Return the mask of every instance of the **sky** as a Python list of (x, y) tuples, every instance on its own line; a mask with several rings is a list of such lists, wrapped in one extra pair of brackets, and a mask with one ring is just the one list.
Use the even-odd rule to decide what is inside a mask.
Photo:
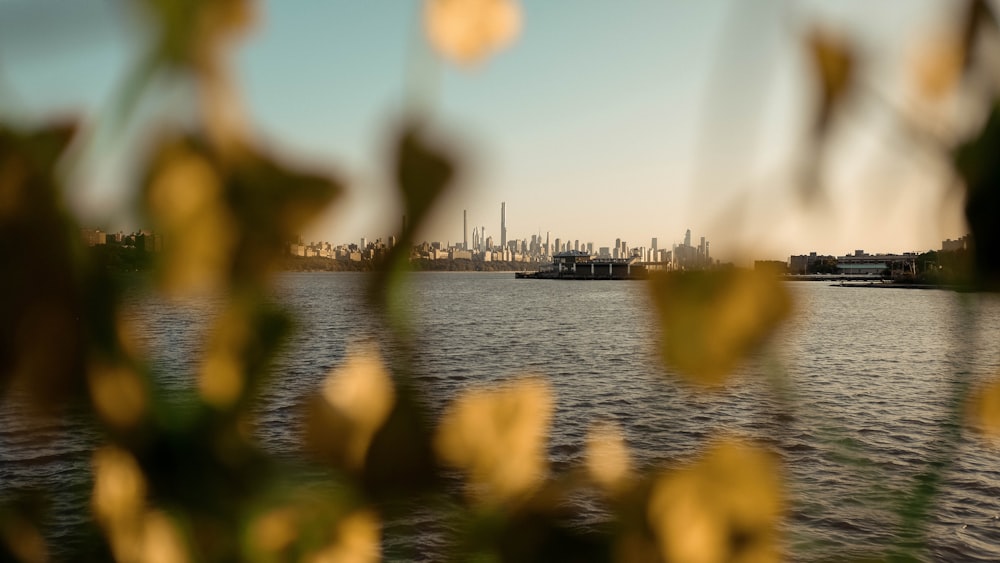
[[(507, 48), (471, 67), (458, 67), (431, 57), (421, 31), (421, 2), (354, 0), (260, 2), (257, 24), (233, 56), (233, 70), (255, 138), (288, 159), (334, 173), (348, 182), (348, 195), (302, 233), (307, 241), (353, 242), (387, 237), (399, 228), (402, 213), (387, 172), (393, 131), (409, 107), (423, 107), (436, 134), (463, 162), (459, 181), (419, 235), (429, 241), (462, 242), (462, 211), (467, 211), (470, 225), (499, 240), (501, 201), (506, 203), (508, 238), (529, 238), (534, 234), (610, 246), (618, 239), (644, 247), (656, 236), (661, 248), (681, 242), (687, 229), (710, 240), (714, 256), (731, 259), (786, 259), (790, 254), (925, 251), (964, 234), (960, 199), (944, 189), (953, 183), (941, 161), (900, 139), (892, 115), (949, 116), (954, 107), (922, 106), (912, 88), (913, 67), (930, 38), (940, 37), (954, 21), (954, 3), (935, 0), (785, 0), (590, 0), (521, 2), (522, 31)], [(145, 40), (133, 14), (111, 0), (0, 0), (0, 115), (30, 124), (55, 115), (105, 116)], [(859, 100), (831, 135), (820, 197), (804, 202), (798, 178), (815, 102), (815, 86), (802, 38), (818, 25), (849, 39), (863, 56), (861, 81), (881, 101)], [(83, 223), (131, 227), (126, 171), (141, 159), (143, 126), (132, 124), (131, 133), (95, 150), (70, 198)], [(156, 99), (169, 101), (184, 97), (166, 88)], [(172, 109), (141, 113), (170, 120)]]

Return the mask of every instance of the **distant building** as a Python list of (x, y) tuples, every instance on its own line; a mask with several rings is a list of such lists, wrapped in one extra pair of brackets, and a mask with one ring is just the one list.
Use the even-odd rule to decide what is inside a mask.
[(970, 236), (966, 235), (956, 240), (947, 239), (942, 242), (941, 250), (946, 252), (951, 251), (955, 251), (968, 249), (968, 245)]
[[(808, 273), (809, 259), (809, 255), (794, 255), (789, 257), (788, 266), (789, 273), (803, 275)], [(816, 256), (815, 252), (811, 255)]]
[(88, 246), (104, 245), (107, 241), (107, 236), (105, 232), (99, 229), (81, 229), (81, 236), (84, 243)]
[(506, 247), (507, 241), (507, 232), (505, 218), (505, 202), (502, 202), (501, 207), (501, 247)]
[(838, 258), (828, 255), (820, 255), (816, 252), (811, 252), (807, 255), (790, 256), (788, 264), (788, 270), (790, 274), (802, 275), (814, 273), (833, 273)]
[(916, 254), (909, 253), (905, 254), (881, 254), (871, 255), (859, 250), (852, 255), (837, 257), (836, 261), (837, 273), (842, 274), (876, 274), (893, 273), (915, 273)]

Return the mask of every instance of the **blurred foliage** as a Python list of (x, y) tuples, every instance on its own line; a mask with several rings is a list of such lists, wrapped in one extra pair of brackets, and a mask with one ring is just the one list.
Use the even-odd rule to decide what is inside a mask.
[[(527, 377), (490, 389), (472, 389), (455, 398), (438, 421), (428, 416), (422, 391), (414, 381), (410, 323), (399, 306), (414, 233), (459, 176), (462, 161), (446, 142), (431, 137), (421, 115), (399, 125), (391, 169), (408, 219), (392, 252), (371, 279), (370, 312), (385, 324), (391, 345), (358, 344), (305, 403), (305, 446), (331, 479), (318, 484), (261, 451), (253, 437), (254, 405), (271, 375), (271, 363), (291, 328), (290, 315), (267, 299), (273, 272), (281, 267), (286, 243), (344, 190), (340, 180), (284, 162), (246, 135), (227, 76), (226, 48), (253, 20), (254, 4), (248, 0), (136, 0), (146, 11), (152, 28), (149, 50), (124, 89), (121, 113), (126, 116), (154, 76), (165, 71), (190, 74), (202, 90), (201, 122), (188, 131), (163, 132), (152, 141), (138, 185), (143, 213), (166, 242), (155, 263), (159, 290), (174, 297), (209, 292), (225, 296), (196, 371), (198, 404), (183, 410), (167, 402), (146, 358), (126, 336), (120, 290), (105, 261), (83, 251), (78, 227), (61, 200), (62, 180), (55, 170), (75, 130), (64, 123), (27, 131), (0, 124), (0, 329), (0, 392), (4, 401), (26, 400), (48, 415), (83, 417), (100, 430), (103, 442), (92, 454), (91, 515), (99, 536), (68, 559), (136, 561), (250, 560), (373, 561), (380, 557), (384, 521), (433, 502), (459, 522), (451, 543), (455, 560), (510, 561), (773, 561), (785, 558), (781, 534), (786, 503), (780, 458), (767, 448), (736, 437), (721, 439), (697, 457), (663, 468), (635, 468), (619, 429), (609, 425), (591, 429), (583, 466), (554, 475), (548, 465), (545, 446), (556, 397), (542, 377)], [(649, 283), (666, 371), (707, 387), (722, 386), (791, 312), (791, 299), (780, 282), (764, 273), (732, 269), (657, 276)], [(1000, 277), (1000, 118), (992, 91), (984, 126), (948, 152), (966, 188), (974, 273), (980, 288), (996, 288)], [(430, 43), (444, 56), (461, 64), (475, 62), (504, 46), (518, 34), (521, 10), (514, 0), (426, 0), (423, 21)], [(820, 162), (829, 130), (858, 86), (859, 56), (848, 40), (818, 28), (804, 41), (818, 89), (810, 162)], [(21, 561), (49, 561), (54, 551), (42, 535), (44, 512), (30, 492), (0, 508), (0, 557)], [(922, 82), (931, 96), (942, 97), (978, 68), (973, 54), (981, 28), (997, 25), (989, 4), (971, 0), (957, 48), (940, 56)], [(586, 533), (569, 525), (572, 495), (594, 494), (611, 516), (609, 525)], [(1000, 413), (998, 385), (993, 382), (969, 398), (967, 413), (977, 427), (996, 435)], [(923, 518), (947, 462), (936, 460), (914, 485), (909, 520)], [(905, 559), (919, 556), (920, 541), (890, 553)]]
[(791, 300), (786, 289), (774, 272), (730, 269), (715, 271), (698, 271), (674, 273), (654, 277), (650, 282), (653, 300), (663, 334), (660, 343), (662, 357), (667, 365), (692, 381), (708, 385), (721, 385), (745, 356), (759, 346), (790, 312)]

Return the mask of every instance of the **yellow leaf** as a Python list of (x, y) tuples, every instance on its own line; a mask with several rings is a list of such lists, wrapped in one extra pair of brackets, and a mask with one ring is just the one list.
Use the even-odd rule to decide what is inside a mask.
[(91, 397), (97, 412), (110, 425), (120, 428), (126, 428), (136, 425), (145, 413), (148, 401), (144, 384), (138, 374), (128, 367), (121, 365), (94, 364), (89, 370), (88, 379)]
[(140, 513), (145, 501), (146, 483), (138, 463), (128, 452), (113, 446), (107, 446), (96, 451), (93, 458), (94, 480), (92, 504), (98, 521), (105, 524), (123, 520), (130, 520)]
[(924, 38), (919, 44), (919, 49), (914, 57), (913, 72), (918, 92), (926, 98), (933, 101), (942, 99), (954, 90), (962, 75), (966, 55), (961, 41), (958, 37), (943, 36), (936, 38)]
[(296, 538), (299, 534), (298, 528), (300, 524), (298, 511), (290, 507), (280, 507), (272, 510), (256, 518), (252, 523), (249, 530), (249, 540), (254, 552), (261, 552), (266, 556), (273, 556), (285, 550)]
[(844, 99), (852, 84), (855, 70), (855, 58), (853, 52), (845, 39), (823, 29), (813, 29), (807, 40), (820, 91), (820, 103), (816, 125), (817, 134), (825, 133), (834, 112)]
[(476, 389), (464, 392), (446, 410), (435, 438), (435, 448), (443, 462), (467, 472), (472, 495), (488, 502), (509, 502), (532, 492), (541, 482), (547, 471), (545, 446), (552, 409), (551, 391), (542, 379), (528, 378), (491, 390)]
[(786, 289), (778, 278), (767, 272), (733, 269), (718, 271), (676, 272), (652, 277), (650, 283), (653, 300), (662, 333), (660, 339), (661, 355), (667, 366), (693, 382), (706, 385), (719, 385), (747, 355), (760, 345), (790, 312), (791, 301)]
[(586, 466), (588, 473), (593, 480), (606, 491), (613, 494), (620, 492), (629, 485), (632, 475), (631, 461), (627, 447), (622, 436), (620, 428), (613, 424), (603, 424), (593, 427), (588, 434), (586, 448)]
[(781, 561), (777, 530), (783, 510), (783, 495), (779, 467), (775, 457), (770, 453), (734, 440), (726, 440), (715, 446), (693, 466), (664, 475), (654, 484), (648, 508), (648, 518), (659, 542), (663, 559), (668, 562), (712, 563), (730, 561)]
[(223, 179), (209, 155), (195, 143), (188, 140), (179, 140), (162, 147), (154, 157), (146, 196), (147, 206), (153, 223), (165, 240), (160, 272), (165, 289), (175, 294), (198, 293), (222, 288), (237, 240), (238, 226), (226, 205)]
[(369, 510), (360, 510), (346, 516), (337, 523), (333, 536), (333, 542), (322, 550), (306, 558), (310, 563), (374, 563), (381, 560), (381, 528), (379, 520), (376, 514)]
[(373, 438), (388, 418), (395, 403), (395, 392), (391, 378), (376, 348), (370, 345), (350, 353), (344, 364), (333, 370), (326, 379), (320, 393), (322, 400), (314, 404), (307, 425), (307, 440), (313, 449), (336, 464), (344, 464), (354, 470), (360, 469), (363, 465)]
[(204, 360), (198, 374), (198, 389), (203, 400), (217, 409), (228, 409), (234, 405), (244, 392), (247, 366), (245, 360), (247, 350), (254, 342), (254, 335), (251, 331), (252, 321), (242, 307), (236, 306), (226, 311), (220, 318), (211, 336)]
[(28, 521), (22, 518), (8, 516), (0, 521), (0, 538), (3, 546), (19, 561), (26, 563), (43, 563), (51, 560), (45, 540), (38, 528)]
[(464, 64), (475, 62), (505, 46), (512, 41), (519, 31), (521, 24), (520, 6), (513, 0), (429, 0), (425, 3), (424, 18), (425, 30), (431, 43), (440, 54), (456, 62)]
[(142, 545), (142, 555), (141, 562), (146, 563), (185, 563), (190, 560), (185, 539), (175, 522), (163, 512), (150, 510), (146, 514), (143, 521), (144, 527)]
[(995, 441), (1000, 439), (1000, 375), (975, 390), (970, 396), (968, 411), (971, 426), (979, 431), (987, 438)]

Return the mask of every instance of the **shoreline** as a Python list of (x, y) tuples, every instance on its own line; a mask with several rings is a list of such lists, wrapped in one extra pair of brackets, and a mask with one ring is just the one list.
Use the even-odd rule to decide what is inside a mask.
[(966, 291), (973, 291), (973, 289), (962, 285), (949, 284), (907, 283), (895, 283), (891, 282), (845, 282), (829, 284), (830, 287), (861, 288), (911, 289), (927, 290)]

